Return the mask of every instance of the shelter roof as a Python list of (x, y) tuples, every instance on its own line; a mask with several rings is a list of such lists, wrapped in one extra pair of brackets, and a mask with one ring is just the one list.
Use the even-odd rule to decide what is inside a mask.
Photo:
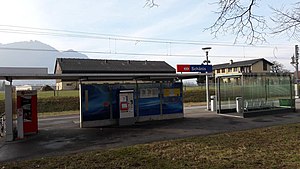
[(88, 74), (95, 73), (174, 73), (175, 75), (176, 71), (175, 68), (174, 68), (165, 62), (163, 61), (148, 61), (126, 60), (114, 60), (98, 59), (94, 59), (62, 58), (58, 58), (56, 61), (55, 70), (54, 74), (57, 74), (57, 67), (59, 63), (59, 65), (63, 74), (75, 74), (75, 73), (79, 74), (90, 73)]

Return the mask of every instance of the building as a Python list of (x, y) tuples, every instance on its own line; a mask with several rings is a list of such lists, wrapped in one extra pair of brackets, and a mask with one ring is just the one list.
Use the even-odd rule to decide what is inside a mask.
[(33, 90), (33, 87), (30, 85), (19, 85), (21, 86), (16, 86), (16, 90), (18, 91), (25, 90)]
[(213, 67), (213, 71), (215, 75), (227, 74), (244, 73), (255, 73), (270, 72), (271, 70), (272, 63), (263, 58), (259, 58), (261, 59), (256, 59), (243, 61), (235, 62), (232, 60), (229, 61), (229, 63), (214, 65)]
[[(163, 74), (176, 74), (176, 70), (170, 65), (163, 61), (146, 61), (124, 60), (117, 60), (95, 59), (86, 59), (64, 58), (57, 58), (55, 66), (55, 74), (117, 74), (121, 75), (123, 74), (127, 74), (141, 75), (140, 79), (146, 81), (142, 78), (148, 78), (143, 75)], [(56, 90), (71, 90), (78, 89), (78, 83), (80, 82), (74, 81), (70, 81), (56, 80)], [(121, 83), (128, 82), (121, 79), (119, 81), (115, 81), (112, 83)], [(107, 81), (103, 81), (100, 83), (110, 83)]]
[[(271, 71), (272, 63), (263, 58), (259, 58), (261, 59), (257, 59), (242, 61), (235, 62), (232, 60), (230, 60), (229, 63), (214, 65), (213, 66), (213, 72), (215, 76), (226, 75), (232, 75), (242, 73), (266, 73)], [(229, 78), (225, 80), (229, 82), (234, 79), (230, 78)]]

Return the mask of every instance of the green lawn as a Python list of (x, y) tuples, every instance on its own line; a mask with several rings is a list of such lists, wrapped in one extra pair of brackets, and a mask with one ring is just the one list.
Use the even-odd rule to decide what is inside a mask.
[(287, 125), (236, 132), (191, 138), (157, 142), (120, 148), (104, 150), (97, 150), (89, 152), (53, 157), (41, 158), (33, 160), (13, 162), (0, 165), (0, 168), (45, 168), (176, 168), (180, 169), (185, 168), (272, 168), (300, 168), (300, 124), (291, 124)]

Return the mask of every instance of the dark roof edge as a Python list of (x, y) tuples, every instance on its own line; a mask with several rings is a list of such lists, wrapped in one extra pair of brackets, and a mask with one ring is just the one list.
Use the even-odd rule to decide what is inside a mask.
[[(253, 65), (254, 64), (262, 60), (266, 61), (267, 62), (271, 65), (275, 65), (274, 64), (267, 60), (263, 58), (261, 58), (257, 59), (247, 60), (234, 62), (234, 63), (238, 63), (249, 62), (254, 61), (253, 63), (245, 64), (245, 66)], [(218, 69), (223, 68), (230, 68), (230, 63), (221, 63), (223, 64), (217, 64), (212, 66), (214, 67), (218, 67)], [(231, 66), (234, 67), (236, 66)]]

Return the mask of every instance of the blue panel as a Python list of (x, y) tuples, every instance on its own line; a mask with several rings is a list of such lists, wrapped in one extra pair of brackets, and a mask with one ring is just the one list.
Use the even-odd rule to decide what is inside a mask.
[(138, 101), (139, 112), (139, 116), (155, 115), (159, 115), (160, 113), (160, 98), (140, 98)]
[(182, 97), (164, 97), (163, 102), (163, 114), (168, 114), (183, 113), (183, 110)]
[(112, 118), (115, 119), (119, 119), (120, 116), (119, 111), (119, 89), (113, 89), (112, 92), (112, 102), (111, 100), (112, 108)]
[(164, 95), (163, 99), (163, 103), (162, 107), (163, 111), (163, 114), (168, 114), (183, 113), (183, 105), (182, 88), (182, 83), (171, 83), (173, 84), (164, 85), (164, 88), (179, 88), (180, 90), (180, 95), (179, 97), (175, 96), (165, 97)]
[(212, 72), (212, 65), (190, 65), (190, 72), (196, 72), (207, 73), (205, 72), (210, 73)]
[[(90, 121), (108, 119), (110, 118), (110, 96), (109, 89), (107, 85), (82, 85), (81, 92), (82, 115), (83, 121)], [(85, 95), (86, 91), (88, 91), (88, 96), (87, 111), (86, 108), (86, 104), (85, 100), (86, 96)]]

